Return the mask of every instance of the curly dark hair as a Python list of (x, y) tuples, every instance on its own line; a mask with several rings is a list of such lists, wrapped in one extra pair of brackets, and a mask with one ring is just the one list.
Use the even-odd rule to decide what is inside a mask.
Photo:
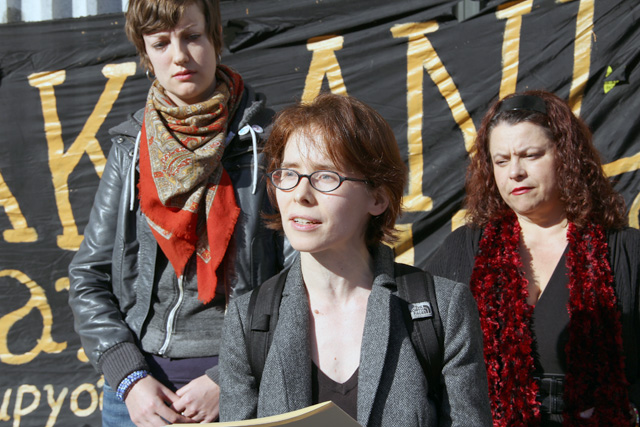
[[(277, 115), (269, 138), (263, 151), (270, 160), (269, 171), (280, 167), (283, 159), (286, 146), (291, 136), (299, 132), (305, 133), (325, 150), (328, 157), (336, 166), (342, 166), (362, 175), (372, 187), (381, 189), (389, 199), (389, 205), (385, 212), (370, 219), (365, 234), (366, 245), (371, 248), (382, 242), (391, 243), (396, 240), (395, 223), (402, 210), (402, 199), (407, 179), (407, 168), (402, 159), (396, 139), (391, 128), (384, 118), (371, 107), (352, 97), (327, 93), (319, 95), (312, 103), (301, 103), (284, 109)], [(274, 215), (264, 215), (270, 228), (282, 230), (282, 222), (279, 214)], [(268, 185), (268, 193), (273, 205), (277, 207), (274, 186)]]
[[(555, 165), (561, 201), (564, 205), (567, 219), (580, 227), (592, 222), (607, 228), (623, 228), (627, 223), (625, 201), (621, 195), (615, 191), (604, 173), (599, 154), (593, 144), (591, 131), (583, 121), (575, 116), (566, 102), (548, 91), (534, 90), (511, 95), (495, 102), (484, 116), (472, 150), (466, 178), (466, 197), (465, 202), (467, 222), (476, 226), (483, 227), (490, 221), (502, 216), (510, 209), (500, 195), (494, 177), (489, 145), (492, 130), (499, 124), (513, 125), (524, 122), (528, 122), (541, 126), (555, 145)], [(546, 114), (537, 111), (523, 110), (499, 110), (503, 102), (518, 96), (535, 96), (545, 101)]]

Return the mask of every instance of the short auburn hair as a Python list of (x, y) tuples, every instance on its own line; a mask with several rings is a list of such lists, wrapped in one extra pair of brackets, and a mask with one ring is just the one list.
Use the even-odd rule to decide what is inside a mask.
[(157, 32), (171, 29), (175, 27), (183, 16), (186, 8), (196, 3), (204, 14), (206, 26), (206, 35), (211, 41), (217, 54), (220, 55), (223, 45), (223, 40), (221, 31), (222, 25), (219, 0), (130, 0), (126, 14), (125, 32), (128, 38), (134, 45), (140, 58), (140, 65), (147, 70), (152, 71), (151, 66), (145, 47), (143, 36)]
[[(514, 125), (524, 122), (532, 123), (542, 128), (554, 145), (557, 182), (561, 183), (559, 190), (567, 219), (580, 227), (593, 223), (609, 228), (621, 228), (627, 224), (625, 200), (615, 191), (604, 173), (599, 153), (593, 144), (591, 131), (583, 121), (574, 115), (568, 104), (553, 93), (539, 90), (533, 90), (507, 96), (495, 102), (484, 116), (471, 153), (471, 160), (467, 170), (465, 206), (467, 210), (466, 218), (468, 223), (481, 227), (505, 214), (510, 209), (501, 197), (495, 181), (493, 167), (489, 147), (491, 134), (494, 128), (501, 124)], [(501, 109), (503, 102), (519, 96), (534, 96), (544, 101), (546, 113), (524, 109)]]
[[(365, 242), (370, 249), (382, 242), (391, 243), (396, 240), (395, 223), (402, 211), (402, 200), (407, 179), (407, 167), (402, 159), (394, 133), (383, 117), (372, 108), (353, 97), (333, 94), (322, 94), (310, 103), (300, 103), (282, 110), (276, 117), (270, 136), (264, 148), (265, 155), (270, 159), (269, 171), (279, 168), (282, 163), (287, 143), (292, 136), (300, 132), (311, 138), (336, 166), (350, 169), (364, 177), (371, 187), (381, 190), (388, 197), (389, 205), (385, 212), (370, 219), (365, 234)], [(282, 230), (282, 222), (279, 214), (269, 216), (269, 226), (274, 229)], [(274, 186), (268, 185), (268, 192), (273, 205), (277, 207)]]

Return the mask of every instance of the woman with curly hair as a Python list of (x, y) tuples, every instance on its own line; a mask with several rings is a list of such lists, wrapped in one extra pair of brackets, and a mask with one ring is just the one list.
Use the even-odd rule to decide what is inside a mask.
[(638, 426), (639, 383), (638, 292), (640, 264), (640, 231), (626, 227), (625, 203), (606, 178), (588, 126), (573, 114), (567, 103), (548, 91), (531, 91), (511, 95), (495, 103), (485, 115), (472, 152), (466, 180), (467, 225), (454, 231), (428, 262), (426, 268), (434, 274), (469, 284), (478, 305), (483, 331), (485, 360), (495, 426), (534, 425)]

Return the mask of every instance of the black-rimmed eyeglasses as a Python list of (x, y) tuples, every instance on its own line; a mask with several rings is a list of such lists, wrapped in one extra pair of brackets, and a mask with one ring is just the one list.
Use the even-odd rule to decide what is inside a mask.
[(271, 182), (276, 188), (286, 191), (295, 188), (303, 177), (307, 178), (314, 189), (325, 193), (334, 191), (341, 186), (344, 181), (353, 181), (367, 183), (370, 182), (364, 179), (350, 178), (342, 176), (336, 172), (332, 171), (322, 170), (316, 171), (310, 174), (300, 174), (294, 170), (281, 168), (273, 171), (267, 174)]

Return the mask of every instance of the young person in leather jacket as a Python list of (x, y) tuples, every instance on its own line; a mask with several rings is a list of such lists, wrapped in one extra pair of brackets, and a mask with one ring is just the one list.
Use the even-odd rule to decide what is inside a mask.
[(138, 50), (142, 66), (155, 76), (144, 108), (111, 131), (113, 144), (95, 199), (82, 244), (69, 267), (70, 303), (84, 350), (97, 371), (105, 376), (103, 415), (103, 426), (153, 426), (179, 422), (210, 422), (218, 417), (217, 359), (225, 307), (231, 298), (248, 291), (279, 271), (284, 262), (282, 237), (263, 226), (260, 215), (270, 210), (263, 177), (262, 141), (273, 114), (234, 70), (219, 63), (222, 44), (220, 11), (218, 1), (192, 0), (130, 0), (126, 18), (126, 33)]

